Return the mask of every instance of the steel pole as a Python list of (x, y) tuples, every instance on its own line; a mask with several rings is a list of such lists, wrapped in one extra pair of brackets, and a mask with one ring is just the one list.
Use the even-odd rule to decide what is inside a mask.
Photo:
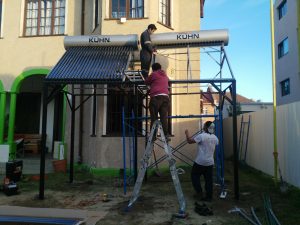
[(278, 160), (277, 141), (277, 115), (276, 108), (277, 104), (276, 99), (276, 72), (275, 53), (275, 47), (274, 28), (274, 17), (273, 4), (273, 0), (270, 0), (270, 14), (271, 34), (271, 44), (272, 64), (272, 74), (273, 94), (273, 138), (274, 150), (273, 154), (274, 158), (274, 175), (275, 181), (277, 184), (278, 180)]

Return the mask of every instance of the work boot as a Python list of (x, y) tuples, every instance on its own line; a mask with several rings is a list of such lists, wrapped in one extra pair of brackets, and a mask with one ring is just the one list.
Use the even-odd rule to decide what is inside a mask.
[(209, 207), (204, 203), (201, 204), (197, 202), (195, 202), (195, 206), (194, 211), (200, 215), (205, 216), (209, 215), (213, 215), (213, 213), (212, 208)]
[(212, 198), (210, 197), (206, 197), (208, 196), (204, 197), (201, 199), (201, 201), (210, 202), (212, 201)]
[(194, 211), (200, 215), (202, 216), (206, 216), (213, 215), (213, 213), (212, 209), (208, 207), (204, 208), (201, 208), (195, 207)]

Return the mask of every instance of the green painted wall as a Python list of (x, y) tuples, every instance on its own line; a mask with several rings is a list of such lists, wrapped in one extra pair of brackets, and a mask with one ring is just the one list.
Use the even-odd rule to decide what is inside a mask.
[(5, 123), (5, 119), (6, 103), (6, 93), (4, 89), (4, 87), (1, 80), (0, 81), (0, 144), (3, 144), (4, 142), (4, 137)]

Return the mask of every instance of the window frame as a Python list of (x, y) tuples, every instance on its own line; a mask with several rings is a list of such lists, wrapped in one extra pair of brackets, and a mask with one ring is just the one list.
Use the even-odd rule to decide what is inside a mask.
[(285, 0), (284, 1), (283, 0), (277, 8), (278, 16), (278, 18), (279, 20), (283, 18), (287, 13), (287, 1)]
[(282, 97), (286, 96), (290, 94), (290, 79), (288, 78), (280, 82), (281, 91), (281, 95)]
[[(60, 36), (65, 35), (66, 31), (66, 10), (67, 0), (63, 0), (64, 2), (64, 7), (56, 7), (56, 4), (58, 0), (52, 0), (51, 11), (51, 18), (49, 17), (51, 22), (50, 29), (50, 34), (46, 34), (45, 30), (43, 35), (42, 33), (41, 35), (41, 19), (43, 18), (41, 15), (42, 9), (41, 5), (41, 1), (45, 1), (43, 0), (25, 0), (24, 12), (23, 33), (23, 37), (31, 37), (52, 36)], [(37, 25), (36, 30), (37, 28), (36, 34), (26, 34), (27, 30), (28, 29), (32, 29), (32, 25), (30, 28), (26, 26), (28, 18), (27, 19), (28, 2), (31, 1), (36, 1), (38, 4), (37, 14), (38, 14), (36, 18), (37, 22), (36, 21)], [(64, 12), (63, 16), (58, 16), (54, 13), (57, 9), (61, 9), (65, 11)], [(63, 18), (65, 22), (55, 25), (55, 19), (57, 18)], [(61, 34), (60, 31), (60, 27), (63, 27), (63, 31)], [(55, 33), (56, 26), (58, 29), (58, 33)], [(45, 14), (44, 19), (48, 18)], [(46, 27), (45, 25), (44, 30)]]
[(288, 54), (289, 50), (289, 46), (288, 37), (287, 37), (281, 41), (278, 45), (278, 59), (279, 59)]
[[(113, 0), (109, 0), (109, 19), (118, 19), (126, 17), (124, 18), (128, 19), (140, 19), (145, 18), (145, 0), (124, 0), (123, 1), (125, 1), (125, 16), (119, 16), (119, 15), (121, 11), (118, 9), (116, 18), (113, 15)], [(142, 8), (142, 15), (140, 16), (134, 16), (136, 17), (131, 16), (131, 10), (134, 9), (139, 9), (137, 8)], [(133, 1), (136, 3), (137, 7), (131, 7), (131, 5), (132, 1)], [(139, 1), (143, 2), (142, 3), (141, 6), (138, 5)], [(118, 1), (118, 5), (121, 0), (115, 0)], [(139, 11), (135, 11), (137, 12)], [(138, 14), (140, 13), (136, 13)]]
[[(171, 28), (171, 0), (159, 0), (159, 18), (158, 22), (163, 25), (169, 28)], [(164, 5), (166, 9), (166, 12), (164, 12), (163, 7)], [(164, 19), (165, 17), (165, 21), (164, 23)]]

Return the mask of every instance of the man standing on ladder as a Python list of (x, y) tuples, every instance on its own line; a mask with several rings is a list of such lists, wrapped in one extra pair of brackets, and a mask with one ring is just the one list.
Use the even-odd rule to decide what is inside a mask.
[(152, 66), (152, 72), (149, 77), (145, 80), (145, 84), (150, 85), (150, 100), (149, 107), (151, 119), (151, 127), (158, 118), (158, 113), (159, 113), (162, 126), (164, 134), (168, 142), (169, 141), (170, 141), (168, 129), (168, 122), (169, 98), (169, 79), (166, 73), (161, 69), (161, 65), (158, 63), (154, 63)]
[(157, 50), (153, 47), (150, 36), (152, 34), (157, 30), (156, 26), (154, 24), (150, 24), (146, 30), (141, 34), (140, 41), (142, 49), (141, 48), (140, 54), (141, 68), (143, 77), (146, 78), (148, 77), (150, 67), (152, 59), (152, 53), (153, 55), (156, 51)]
[[(210, 121), (206, 121), (203, 128), (204, 132), (197, 135), (195, 137), (191, 137), (187, 128), (185, 131), (186, 139), (189, 144), (196, 143), (198, 144), (198, 150), (197, 155), (192, 168), (191, 177), (193, 186), (196, 193), (195, 197), (198, 199), (199, 198), (204, 201), (211, 201), (213, 192), (213, 176), (214, 154), (215, 148), (218, 143), (218, 138), (214, 134), (214, 124)], [(200, 176), (204, 175), (206, 196), (202, 199), (202, 189), (200, 181)]]

